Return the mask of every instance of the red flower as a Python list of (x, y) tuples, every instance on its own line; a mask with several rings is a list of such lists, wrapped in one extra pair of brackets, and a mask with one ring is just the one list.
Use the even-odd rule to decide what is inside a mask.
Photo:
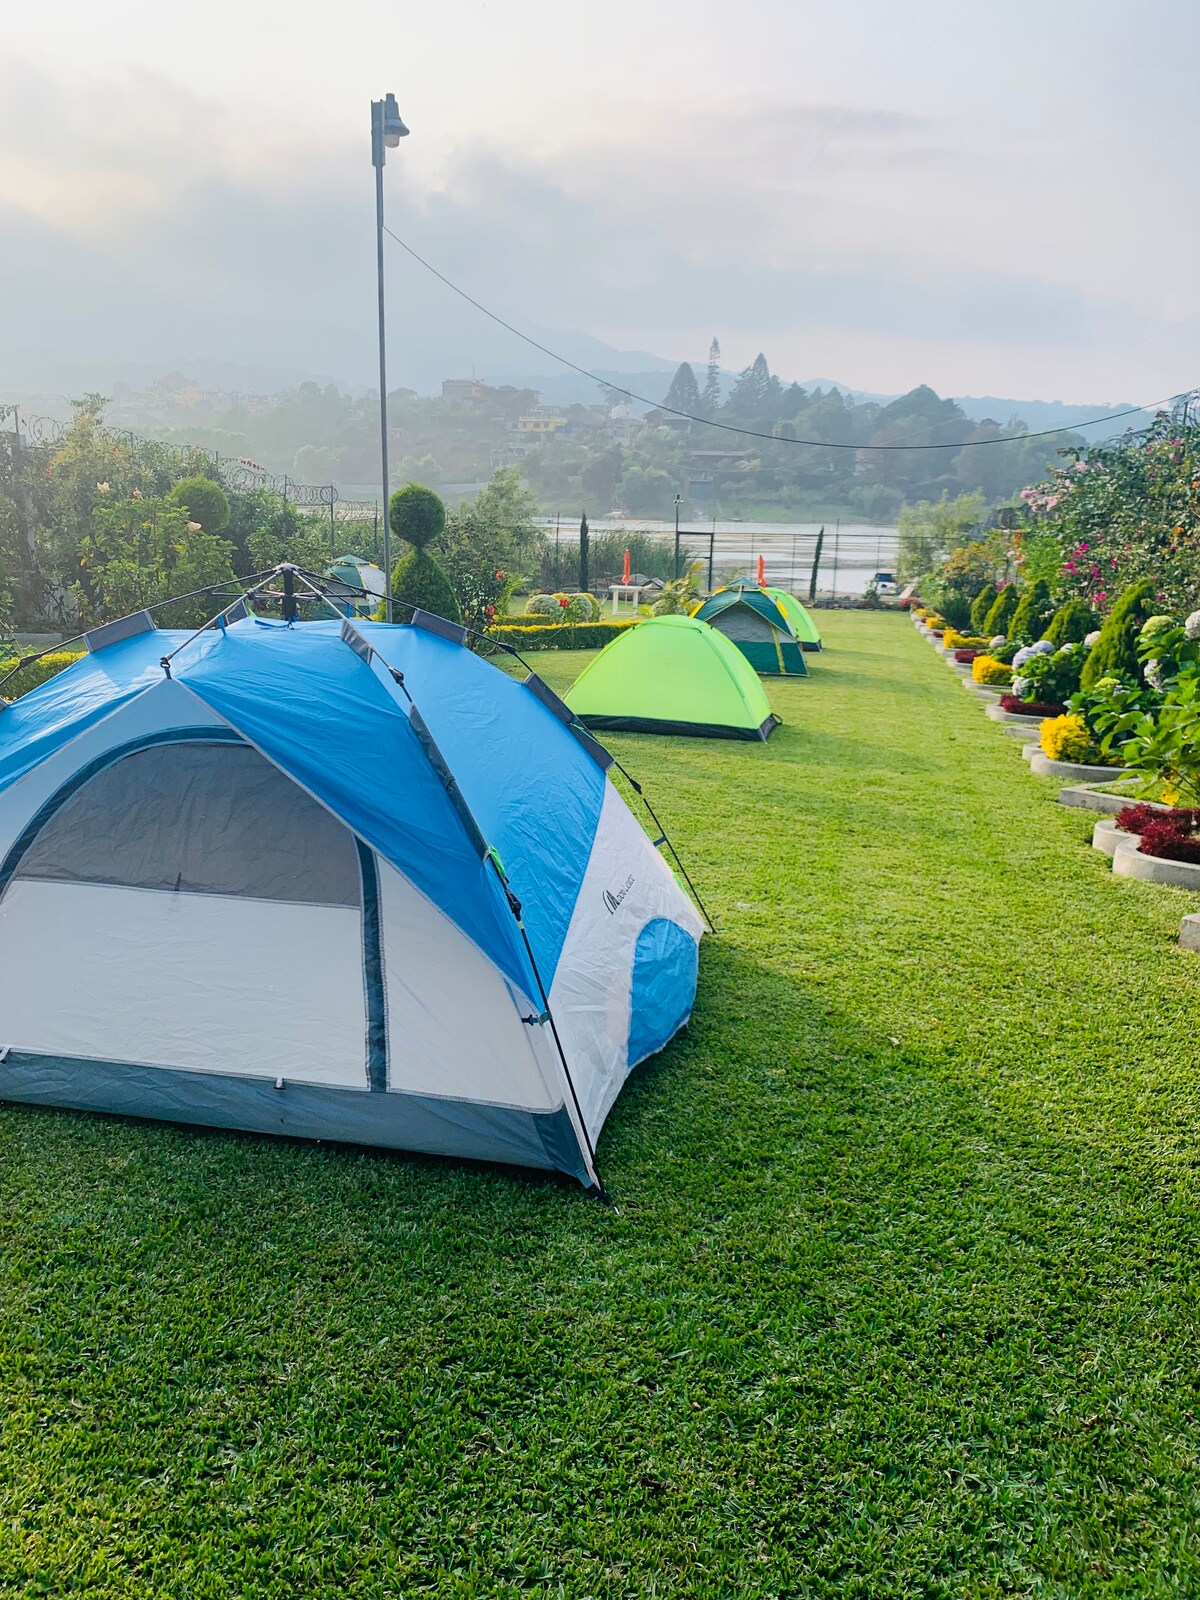
[(498, 570), (495, 574), (496, 581), (501, 582), (505, 581), (506, 577), (506, 573), (502, 570)]
[(485, 608), (487, 617), (490, 619), (495, 616), (495, 609), (493, 605), (489, 605)]
[(569, 604), (568, 598), (564, 597), (559, 600), (560, 608), (566, 608)]

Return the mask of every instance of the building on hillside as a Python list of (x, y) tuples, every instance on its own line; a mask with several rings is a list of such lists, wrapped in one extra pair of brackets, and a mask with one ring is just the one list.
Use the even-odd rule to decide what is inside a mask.
[(480, 380), (473, 378), (449, 378), (442, 381), (441, 392), (443, 399), (463, 404), (480, 404), (498, 397), (499, 391)]
[(570, 422), (561, 407), (537, 405), (522, 413), (513, 426), (518, 436), (530, 440), (552, 439), (570, 428)]

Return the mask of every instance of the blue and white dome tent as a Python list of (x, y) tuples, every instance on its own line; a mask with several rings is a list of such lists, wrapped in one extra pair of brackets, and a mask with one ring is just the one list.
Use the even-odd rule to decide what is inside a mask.
[(0, 1099), (508, 1162), (564, 1172), (599, 1190), (595, 1140), (631, 1068), (660, 1049), (690, 1018), (703, 921), (609, 777), (610, 758), (536, 675), (520, 683), (466, 648), (465, 631), (418, 612), (410, 624), (265, 621), (238, 604), (197, 635), (157, 629), (147, 612), (90, 633), (84, 658), (0, 712)]

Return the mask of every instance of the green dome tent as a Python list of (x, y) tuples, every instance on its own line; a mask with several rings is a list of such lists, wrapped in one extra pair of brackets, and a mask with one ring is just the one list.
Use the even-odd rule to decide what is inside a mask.
[(706, 621), (733, 642), (758, 673), (769, 675), (809, 675), (801, 647), (785, 615), (775, 599), (764, 589), (748, 584), (734, 584), (715, 591), (693, 614), (699, 620)]
[(360, 600), (351, 595), (340, 597), (335, 590), (330, 596), (335, 602), (346, 606), (349, 612), (363, 616), (370, 616), (382, 600), (386, 591), (386, 580), (381, 569), (363, 558), (350, 554), (337, 558), (325, 571), (325, 578), (348, 586), (352, 589), (363, 589), (368, 595), (370, 600)]
[(813, 617), (803, 604), (786, 590), (769, 586), (764, 590), (776, 603), (788, 622), (802, 649), (806, 651), (821, 651), (822, 642)]
[(760, 680), (736, 645), (708, 624), (693, 617), (674, 615), (647, 619), (621, 634), (582, 672), (565, 698), (568, 706), (590, 729), (648, 732), (765, 741), (780, 720), (772, 712)]

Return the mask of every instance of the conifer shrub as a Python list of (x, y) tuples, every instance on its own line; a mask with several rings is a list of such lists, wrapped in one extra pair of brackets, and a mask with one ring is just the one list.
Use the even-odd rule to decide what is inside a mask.
[(995, 584), (989, 583), (977, 595), (971, 605), (970, 612), (970, 626), (975, 633), (985, 633), (985, 622), (997, 597), (997, 590)]
[(1070, 643), (1082, 643), (1086, 637), (1096, 626), (1096, 615), (1084, 599), (1075, 598), (1069, 600), (1056, 611), (1042, 636), (1046, 640), (1058, 646)]
[(1010, 637), (1031, 641), (1039, 640), (1054, 613), (1046, 580), (1038, 579), (1021, 594), (1007, 630)]
[(1018, 604), (1018, 594), (1014, 585), (1007, 585), (998, 594), (984, 621), (981, 632), (989, 637), (1001, 634), (1007, 635), (1011, 632), (1010, 625)]
[(1120, 597), (1102, 626), (1100, 636), (1089, 653), (1082, 671), (1081, 686), (1085, 691), (1093, 688), (1104, 678), (1114, 678), (1131, 685), (1137, 685), (1143, 680), (1137, 645), (1142, 624), (1153, 614), (1156, 589), (1155, 580), (1146, 578), (1130, 586)]

